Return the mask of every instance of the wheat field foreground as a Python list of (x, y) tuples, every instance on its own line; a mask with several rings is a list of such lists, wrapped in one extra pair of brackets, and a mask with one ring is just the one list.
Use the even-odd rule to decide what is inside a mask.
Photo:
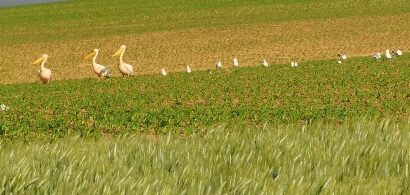
[(134, 65), (137, 74), (157, 74), (160, 68), (165, 68), (170, 71), (181, 71), (189, 64), (194, 70), (212, 69), (216, 61), (221, 60), (229, 66), (233, 57), (238, 57), (242, 66), (257, 65), (264, 58), (273, 63), (287, 63), (294, 59), (301, 61), (317, 59), (334, 59), (339, 51), (344, 51), (350, 56), (369, 55), (389, 49), (410, 50), (410, 1), (389, 1), (383, 0), (361, 1), (343, 0), (333, 3), (324, 0), (308, 1), (250, 1), (242, 0), (233, 2), (226, 0), (210, 2), (181, 0), (169, 2), (164, 0), (160, 1), (104, 1), (86, 0), (84, 1), (71, 1), (49, 4), (0, 9), (0, 57), (0, 82), (7, 83), (33, 82), (37, 80), (36, 71), (39, 69), (30, 63), (45, 52), (50, 56), (48, 65), (53, 71), (53, 80), (86, 78), (94, 76), (89, 62), (82, 60), (85, 54), (95, 48), (100, 48), (101, 54), (98, 61), (111, 69), (115, 76), (119, 76), (117, 62), (111, 56), (121, 44), (129, 46), (124, 60)]
[(53, 140), (47, 142), (0, 144), (0, 165), (2, 172), (0, 179), (0, 194), (156, 194), (317, 194), (321, 193), (352, 194), (408, 194), (410, 185), (409, 174), (410, 121), (394, 123), (384, 119), (380, 122), (363, 120), (343, 125), (331, 125), (318, 123), (314, 125), (288, 126), (277, 128), (266, 126), (255, 129), (226, 129), (222, 128), (210, 129), (206, 134), (195, 134), (182, 138), (178, 136), (168, 135), (155, 136), (135, 135), (113, 138), (103, 138), (96, 140), (82, 139), (77, 137)]

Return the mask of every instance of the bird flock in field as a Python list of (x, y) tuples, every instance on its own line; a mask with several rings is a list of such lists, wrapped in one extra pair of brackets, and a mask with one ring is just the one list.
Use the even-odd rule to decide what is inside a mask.
[[(96, 62), (99, 51), (98, 49), (94, 49), (94, 50), (85, 56), (84, 59), (88, 60), (92, 59), (92, 67), (95, 74), (101, 79), (108, 77), (110, 77), (110, 72), (107, 67)], [(119, 57), (119, 61), (118, 66), (119, 70), (123, 76), (133, 76), (134, 72), (133, 66), (124, 62), (123, 57), (126, 50), (126, 46), (122, 45), (111, 57)], [(40, 58), (34, 61), (33, 64), (38, 65), (40, 64), (40, 70), (38, 71), (38, 75), (40, 79), (43, 84), (49, 84), (51, 77), (51, 70), (45, 67), (45, 64), (48, 58), (48, 54), (43, 54)], [(385, 60), (392, 60), (392, 58), (396, 56), (398, 57), (403, 55), (403, 52), (399, 50), (392, 51), (392, 53), (387, 49), (384, 54)], [(341, 64), (347, 60), (347, 56), (344, 52), (338, 53), (338, 63)], [(381, 60), (383, 57), (382, 53), (376, 52), (373, 56), (377, 61)], [(233, 58), (233, 68), (239, 68), (239, 62), (237, 58)], [(216, 69), (222, 69), (222, 62), (218, 61), (215, 65)], [(293, 67), (297, 67), (299, 62), (295, 61), (291, 61), (290, 66)], [(264, 67), (269, 67), (269, 63), (264, 59), (261, 64)], [(166, 70), (163, 67), (160, 71), (161, 75), (166, 76), (167, 74)], [(191, 73), (192, 69), (188, 66), (186, 68), (186, 73)], [(212, 72), (209, 73), (212, 74)]]

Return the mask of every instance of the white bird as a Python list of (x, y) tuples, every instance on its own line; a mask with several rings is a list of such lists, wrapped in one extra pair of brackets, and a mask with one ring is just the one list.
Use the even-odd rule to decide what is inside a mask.
[(265, 67), (269, 67), (269, 65), (267, 61), (265, 60), (267, 59), (264, 59), (262, 65)]
[(115, 53), (112, 57), (120, 56), (119, 60), (120, 60), (118, 65), (119, 69), (123, 76), (129, 76), (133, 75), (134, 71), (133, 70), (133, 66), (129, 64), (123, 62), (123, 56), (126, 50), (126, 46), (124, 45), (122, 45)]
[(298, 63), (294, 61), (291, 62), (291, 67), (297, 67), (298, 65)]
[(9, 109), (9, 107), (3, 104), (1, 104), (0, 107), (0, 111), (8, 111)]
[(188, 65), (186, 68), (186, 72), (189, 73), (193, 72), (192, 71), (190, 67)]
[(339, 57), (339, 61), (343, 61), (342, 62), (346, 60), (347, 59), (347, 55), (346, 54), (342, 52), (343, 53), (339, 53), (338, 55)]
[(380, 55), (382, 54), (378, 52), (374, 54), (373, 56), (378, 62), (380, 60), (382, 56)]
[(87, 55), (86, 55), (84, 59), (89, 59), (93, 56), (92, 61), (93, 70), (95, 73), (99, 78), (100, 79), (107, 77), (110, 77), (108, 68), (105, 66), (101, 65), (97, 63), (96, 64), (96, 59), (98, 55), (99, 51), (98, 49), (94, 49), (93, 52), (92, 52)]
[(168, 73), (164, 70), (166, 69), (161, 69), (161, 75), (166, 76), (167, 74)]
[(221, 61), (219, 61), (216, 63), (216, 68), (219, 69), (217, 68), (222, 68), (222, 64)]
[(391, 55), (389, 50), (387, 49), (385, 52), (385, 56), (388, 60), (392, 59), (392, 55)]
[(48, 56), (47, 54), (43, 54), (42, 56), (33, 62), (33, 64), (37, 65), (41, 63), (40, 70), (38, 71), (38, 75), (43, 84), (48, 84), (50, 82), (51, 76), (51, 70), (46, 68), (44, 66), (48, 58)]
[(400, 50), (395, 51), (391, 52), (395, 55), (399, 57), (403, 55), (403, 52)]
[(233, 62), (233, 66), (235, 67), (239, 67), (239, 63), (236, 57), (235, 59), (234, 57)]

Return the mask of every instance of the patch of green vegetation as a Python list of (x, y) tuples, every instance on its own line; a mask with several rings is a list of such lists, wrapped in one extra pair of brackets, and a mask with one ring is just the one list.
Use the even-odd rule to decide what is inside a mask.
[(76, 138), (55, 139), (47, 143), (41, 142), (0, 144), (0, 166), (1, 170), (0, 185), (0, 194), (118, 194), (278, 194), (317, 194), (321, 193), (350, 194), (408, 194), (410, 185), (409, 168), (410, 122), (393, 123), (388, 120), (377, 122), (364, 120), (340, 125), (331, 125), (319, 123), (314, 125), (288, 126), (277, 128), (266, 126), (246, 129), (238, 128), (226, 129), (222, 128), (210, 129), (205, 133), (191, 135), (183, 138), (178, 135), (163, 135), (147, 137), (133, 135), (95, 140)]
[(262, 0), (255, 1), (243, 0), (227, 0), (205, 1), (178, 0), (174, 1), (163, 0), (151, 1), (146, 0), (138, 1), (129, 0), (115, 1), (82, 0), (9, 8), (0, 8), (0, 34), (0, 45), (15, 45), (21, 43), (30, 43), (69, 40), (76, 40), (84, 38), (93, 38), (137, 34), (145, 32), (166, 31), (191, 28), (212, 28), (212, 27), (284, 22), (314, 19), (327, 19), (360, 16), (385, 16), (409, 13), (410, 3), (404, 0), (396, 1), (377, 0), (369, 1), (360, 1), (344, 0), (333, 2), (322, 0), (309, 1), (305, 0), (295, 0), (291, 1), (279, 0), (272, 1)]
[(65, 136), (71, 133), (86, 135), (94, 135), (142, 131), (147, 132), (176, 132), (189, 133), (217, 125), (253, 127), (265, 124), (282, 124), (317, 121), (341, 121), (366, 117), (375, 118), (408, 119), (410, 103), (409, 77), (408, 55), (394, 60), (394, 64), (389, 62), (377, 62), (370, 58), (354, 58), (343, 64), (338, 64), (334, 61), (318, 61), (301, 63), (300, 67), (292, 68), (287, 65), (273, 65), (268, 68), (258, 67), (242, 67), (238, 69), (225, 69), (211, 73), (207, 71), (199, 71), (191, 74), (177, 73), (164, 77), (157, 75), (138, 76), (126, 78), (114, 78), (102, 81), (95, 79), (57, 81), (50, 85), (34, 84), (15, 84), (3, 86), (1, 101), (10, 107), (9, 111), (0, 113), (0, 127), (3, 137)]

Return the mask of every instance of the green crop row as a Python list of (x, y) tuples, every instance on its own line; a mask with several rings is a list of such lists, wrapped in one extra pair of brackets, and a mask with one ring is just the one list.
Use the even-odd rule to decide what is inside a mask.
[(145, 0), (135, 1), (131, 0), (113, 1), (85, 0), (74, 0), (48, 4), (24, 6), (11, 8), (0, 8), (0, 34), (0, 46), (5, 46), (27, 43), (49, 42), (65, 40), (76, 40), (84, 38), (91, 38), (117, 36), (143, 33), (143, 32), (166, 31), (194, 28), (205, 28), (234, 25), (270, 23), (316, 19), (326, 19), (361, 16), (383, 16), (407, 13), (410, 8), (408, 1), (400, 0), (394, 2), (385, 0), (361, 1), (342, 0), (330, 3), (324, 0), (309, 1), (305, 0), (277, 0), (273, 1), (259, 0), (233, 0), (203, 1), (179, 0), (174, 1), (164, 0), (151, 1)]
[(243, 67), (236, 70), (230, 69), (215, 71), (211, 74), (207, 71), (199, 71), (191, 74), (177, 73), (164, 77), (157, 75), (122, 78), (114, 78), (102, 81), (94, 79), (57, 81), (49, 85), (35, 84), (16, 84), (1, 86), (0, 102), (10, 106), (10, 111), (0, 113), (0, 136), (5, 137), (43, 135), (65, 136), (70, 133), (79, 133), (83, 135), (107, 133), (120, 133), (132, 131), (157, 132), (165, 132), (174, 131), (186, 133), (202, 130), (214, 125), (226, 125), (259, 126), (267, 122), (271, 124), (284, 124), (319, 120), (342, 121), (346, 119), (387, 117), (400, 120), (409, 118), (410, 98), (410, 67), (408, 63), (409, 57), (395, 59), (394, 64), (387, 62), (376, 62), (369, 58), (350, 59), (347, 63), (339, 65), (332, 61), (305, 62), (295, 69), (285, 65), (273, 65), (269, 68), (257, 67)]

